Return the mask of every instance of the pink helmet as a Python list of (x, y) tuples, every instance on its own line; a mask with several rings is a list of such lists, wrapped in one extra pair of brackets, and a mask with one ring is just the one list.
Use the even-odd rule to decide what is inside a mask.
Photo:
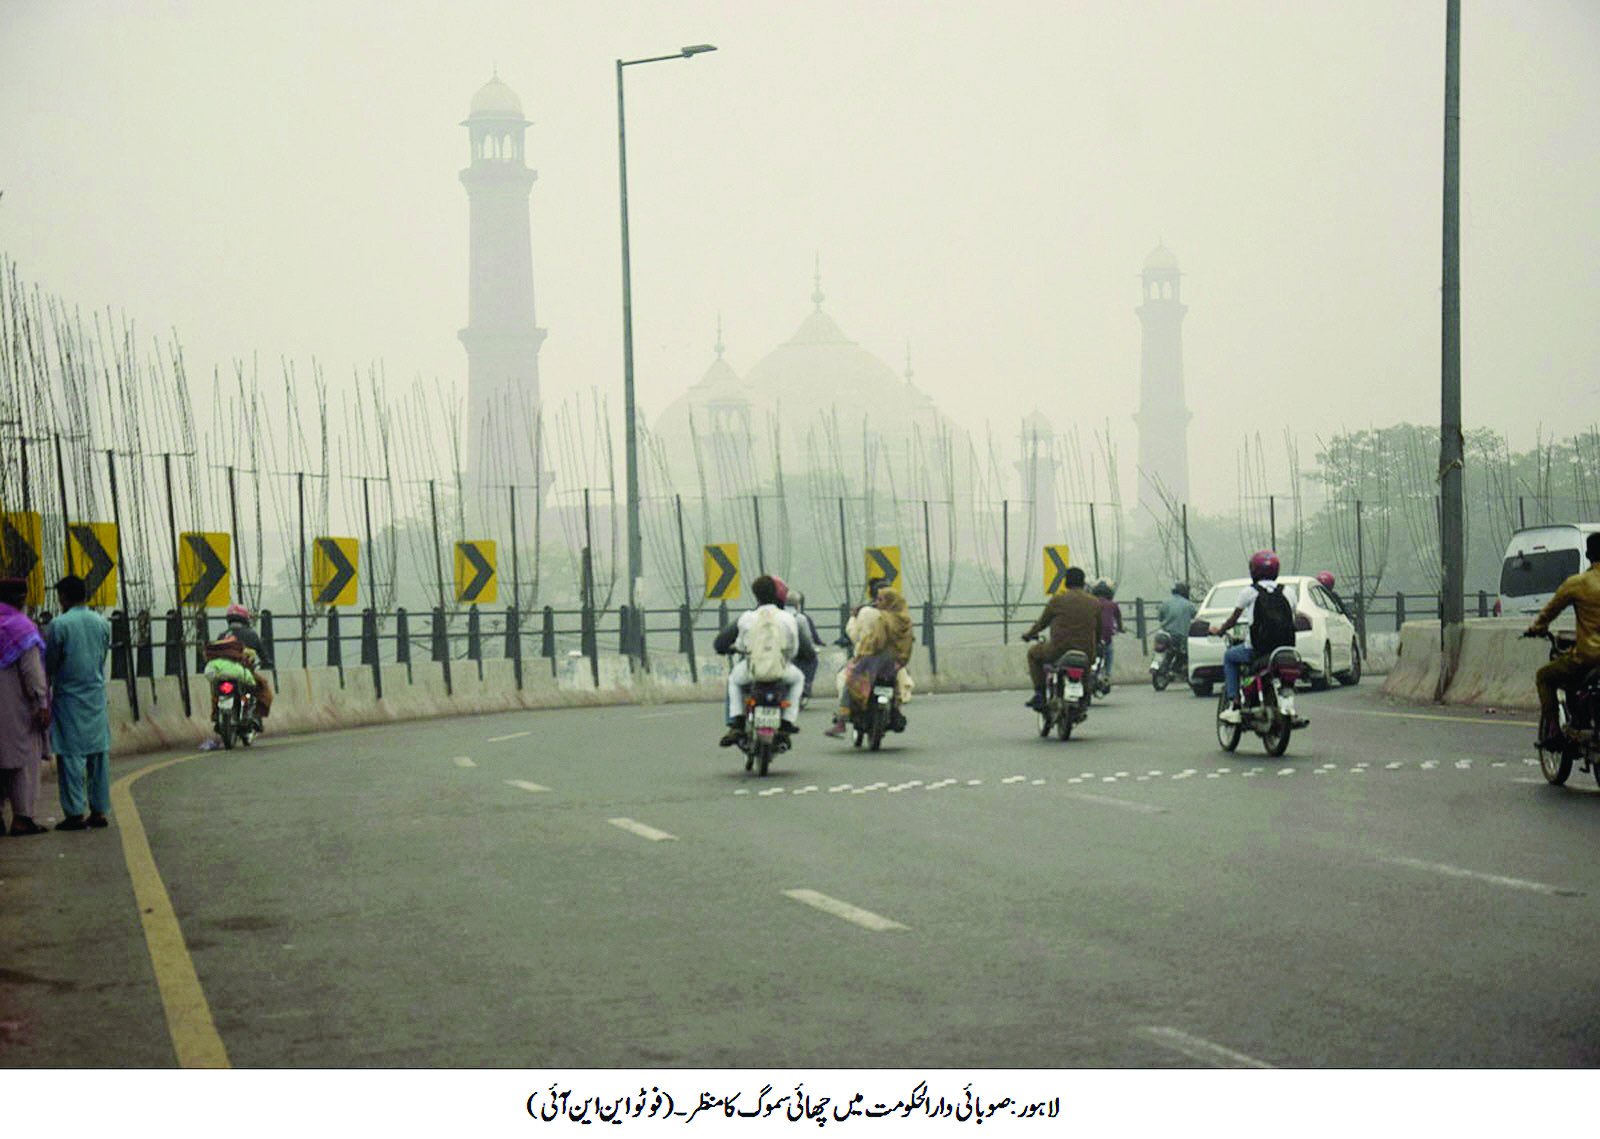
[(1280, 569), (1280, 561), (1275, 552), (1270, 550), (1261, 550), (1252, 555), (1249, 561), (1250, 576), (1252, 581), (1261, 580), (1276, 580)]
[(1321, 585), (1327, 589), (1332, 590), (1335, 585), (1335, 576), (1329, 571), (1324, 570), (1316, 574), (1316, 579)]
[(237, 618), (248, 622), (250, 618), (250, 612), (246, 607), (237, 603), (228, 606), (225, 612), (225, 618), (230, 619)]
[(776, 595), (776, 604), (781, 608), (786, 606), (788, 597), (788, 588), (785, 582), (775, 574), (771, 576)]

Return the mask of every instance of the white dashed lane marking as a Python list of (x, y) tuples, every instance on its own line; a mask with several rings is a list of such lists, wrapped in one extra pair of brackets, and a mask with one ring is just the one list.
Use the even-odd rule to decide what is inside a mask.
[(527, 781), (523, 780), (505, 780), (506, 784), (529, 792), (540, 793), (550, 791), (548, 787)]
[(487, 742), (491, 743), (504, 742), (510, 740), (531, 736), (532, 730), (511, 733), (506, 735), (488, 738)]
[(1066, 792), (1069, 798), (1102, 805), (1111, 806), (1143, 813), (1168, 813), (1166, 808), (1138, 802), (1079, 792)]
[(1146, 1027), (1138, 1030), (1138, 1034), (1164, 1047), (1216, 1068), (1244, 1068), (1267, 1069), (1273, 1066), (1242, 1053), (1171, 1027)]
[(629, 832), (652, 841), (676, 841), (676, 836), (666, 832), (653, 828), (629, 818), (619, 817), (606, 820), (612, 825)]
[(1425, 871), (1450, 877), (1472, 880), (1508, 888), (1520, 889), (1552, 896), (1577, 897), (1582, 895), (1582, 891), (1574, 890), (1523, 879), (1481, 872), (1446, 864), (1429, 862), (1405, 857), (1390, 857), (1382, 860), (1390, 864)]
[(451, 760), (455, 765), (461, 768), (473, 768), (477, 766), (471, 758), (464, 756), (456, 756)]
[(872, 931), (879, 932), (908, 928), (898, 922), (810, 889), (793, 889), (784, 891), (785, 896)]

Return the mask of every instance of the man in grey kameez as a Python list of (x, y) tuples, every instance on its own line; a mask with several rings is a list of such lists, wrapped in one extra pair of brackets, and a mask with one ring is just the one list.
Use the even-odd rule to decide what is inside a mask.
[(109, 798), (109, 726), (104, 669), (110, 646), (110, 626), (108, 620), (86, 607), (87, 591), (83, 579), (71, 574), (56, 583), (61, 612), (46, 629), (46, 667), (52, 688), (51, 740), (56, 757), (60, 800), (65, 818), (55, 826), (58, 831), (108, 826)]
[[(49, 694), (43, 662), (44, 641), (37, 628), (22, 610), (26, 597), (26, 582), (18, 579), (0, 579), (0, 808), (8, 799), (12, 807), (11, 835), (44, 834), (45, 828), (34, 821), (41, 766), (45, 755), (45, 734), (49, 720)], [(0, 818), (0, 834), (6, 833)]]

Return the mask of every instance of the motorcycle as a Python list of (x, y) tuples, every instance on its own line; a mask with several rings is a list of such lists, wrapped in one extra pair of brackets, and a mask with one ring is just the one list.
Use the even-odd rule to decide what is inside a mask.
[(892, 679), (880, 679), (875, 682), (864, 708), (857, 708), (852, 701), (850, 721), (854, 746), (858, 748), (865, 743), (870, 751), (879, 751), (884, 735), (890, 731), (900, 732), (905, 730), (906, 722), (899, 705), (895, 685)]
[(737, 745), (746, 757), (745, 771), (756, 769), (758, 776), (767, 776), (772, 757), (789, 750), (792, 735), (781, 730), (782, 712), (787, 705), (785, 682), (775, 682), (753, 681), (746, 687), (744, 695), (744, 728)]
[[(1540, 742), (1536, 744), (1542, 773), (1549, 783), (1559, 786), (1567, 782), (1575, 762), (1600, 782), (1600, 666), (1590, 668), (1573, 690), (1557, 689), (1558, 728), (1566, 743), (1560, 748), (1543, 747), (1544, 727), (1541, 723)], [(1542, 635), (1550, 642), (1550, 658), (1554, 659), (1571, 647), (1571, 640), (1559, 640), (1547, 633)]]
[(1105, 651), (1100, 651), (1088, 672), (1087, 682), (1090, 696), (1101, 699), (1109, 695), (1111, 687), (1110, 663)]
[(1040, 738), (1048, 738), (1053, 728), (1063, 742), (1070, 738), (1073, 728), (1087, 718), (1092, 694), (1088, 685), (1089, 662), (1086, 654), (1077, 650), (1069, 650), (1055, 662), (1045, 666), (1046, 695), (1044, 710), (1040, 712)]
[(1236, 749), (1244, 731), (1248, 729), (1261, 737), (1268, 755), (1278, 757), (1285, 753), (1294, 729), (1307, 727), (1310, 721), (1296, 713), (1294, 701), (1294, 686), (1305, 674), (1304, 662), (1294, 648), (1282, 646), (1265, 658), (1255, 661), (1241, 683), (1240, 723), (1228, 723), (1221, 718), (1228, 705), (1225, 691), (1218, 699), (1216, 727), (1218, 742), (1224, 751), (1232, 752)]
[(1150, 664), (1151, 682), (1155, 692), (1164, 691), (1174, 678), (1187, 676), (1187, 643), (1185, 638), (1175, 637), (1164, 630), (1157, 630), (1153, 640), (1154, 654)]
[(237, 683), (230, 679), (221, 679), (215, 683), (215, 708), (213, 726), (225, 749), (232, 749), (236, 741), (248, 748), (263, 727), (257, 713), (257, 699), (254, 689)]

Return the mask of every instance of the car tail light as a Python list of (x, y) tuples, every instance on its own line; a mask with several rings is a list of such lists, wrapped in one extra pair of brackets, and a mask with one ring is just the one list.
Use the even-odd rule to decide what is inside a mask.
[(1312, 623), (1309, 617), (1305, 613), (1296, 612), (1294, 615), (1294, 627), (1297, 632), (1302, 632), (1311, 631), (1313, 627)]
[(223, 695), (232, 694), (234, 690), (234, 686), (232, 682), (224, 681), (219, 685), (219, 690)]

